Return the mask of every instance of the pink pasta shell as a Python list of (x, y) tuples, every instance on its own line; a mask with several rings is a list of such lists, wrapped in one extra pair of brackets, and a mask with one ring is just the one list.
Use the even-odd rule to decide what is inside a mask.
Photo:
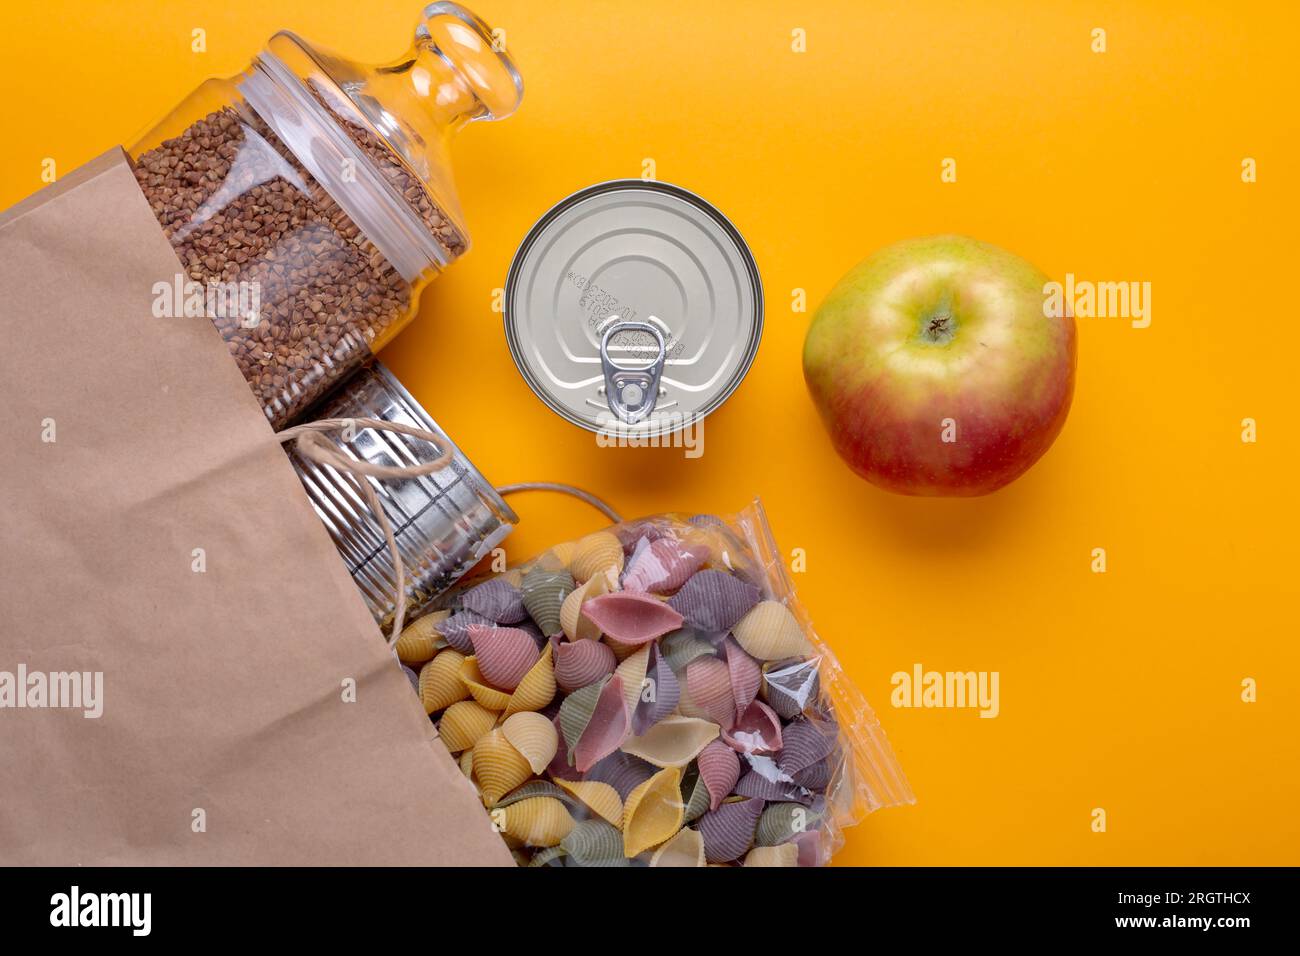
[(710, 810), (716, 810), (724, 798), (730, 794), (737, 783), (740, 773), (740, 760), (735, 751), (720, 740), (713, 740), (703, 750), (696, 759), (700, 778), (703, 782), (710, 796)]
[(623, 577), (624, 591), (669, 594), (679, 589), (703, 564), (708, 557), (708, 549), (700, 545), (686, 545), (672, 537), (665, 537), (649, 542), (639, 542), (629, 561)]
[(503, 628), (474, 625), (469, 630), (469, 637), (473, 647), (480, 673), (485, 681), (493, 687), (503, 691), (513, 691), (540, 657), (540, 651), (534, 639), (528, 632), (515, 628)]
[(630, 734), (630, 720), (621, 679), (616, 675), (609, 679), (601, 691), (590, 719), (573, 749), (574, 766), (580, 773), (584, 773), (600, 760), (617, 750)]
[(694, 660), (687, 666), (685, 674), (686, 695), (688, 702), (684, 703), (683, 712), (693, 716), (700, 716), (717, 724), (725, 730), (735, 723), (736, 713), (730, 673), (726, 663), (715, 657), (701, 657)]
[(723, 643), (724, 656), (728, 668), (735, 704), (735, 718), (739, 722), (742, 715), (756, 699), (762, 682), (762, 674), (761, 665), (743, 650), (735, 640), (729, 637)]
[(664, 603), (647, 594), (622, 592), (615, 592), (592, 598), (583, 604), (582, 613), (595, 623), (606, 636), (622, 644), (636, 646), (647, 643), (682, 626), (682, 616)]
[(555, 677), (561, 689), (568, 693), (593, 683), (614, 671), (616, 660), (613, 651), (604, 644), (590, 640), (579, 640), (575, 642), (555, 642)]
[(762, 702), (754, 700), (733, 727), (721, 732), (721, 739), (740, 754), (771, 754), (782, 750), (782, 731), (780, 718), (772, 709)]
[(640, 546), (643, 540), (647, 543), (667, 536), (668, 532), (658, 524), (651, 519), (638, 519), (620, 524), (612, 529), (624, 547), (625, 552), (631, 554)]

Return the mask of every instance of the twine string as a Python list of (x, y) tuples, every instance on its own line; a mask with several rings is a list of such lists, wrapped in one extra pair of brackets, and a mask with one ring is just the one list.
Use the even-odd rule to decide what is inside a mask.
[[(407, 603), (404, 564), (388, 517), (369, 478), (388, 479), (426, 476), (440, 470), (452, 461), (454, 452), (449, 442), (441, 436), (424, 429), (402, 423), (369, 418), (337, 418), (320, 420), (295, 426), (278, 433), (276, 437), (281, 444), (293, 442), (296, 450), (305, 458), (319, 465), (326, 465), (347, 476), (358, 489), (380, 526), (392, 558), (396, 587), (394, 618), (387, 643), (390, 648), (395, 645), (403, 629)], [(339, 431), (350, 435), (363, 428), (399, 433), (428, 442), (438, 450), (438, 456), (429, 462), (398, 466), (378, 464), (348, 455), (340, 445), (325, 438), (325, 433)]]
[(496, 492), (502, 496), (533, 491), (547, 491), (567, 494), (585, 502), (600, 512), (616, 524), (622, 521), (620, 515), (611, 507), (597, 496), (575, 486), (552, 482), (525, 482), (495, 487)]
[[(427, 476), (444, 468), (453, 460), (455, 452), (449, 441), (442, 436), (419, 427), (396, 422), (370, 418), (330, 418), (297, 425), (275, 434), (279, 444), (294, 443), (295, 450), (306, 459), (318, 465), (329, 466), (344, 476), (357, 488), (382, 529), (385, 541), (391, 555), (396, 585), (393, 622), (387, 643), (391, 649), (396, 643), (404, 626), (407, 603), (404, 563), (390, 522), (370, 479), (397, 479)], [(427, 442), (438, 450), (438, 456), (431, 461), (408, 465), (382, 465), (349, 455), (340, 444), (325, 437), (327, 433), (342, 431), (348, 438), (361, 428), (398, 433)], [(495, 489), (501, 496), (528, 491), (548, 491), (568, 494), (591, 505), (615, 523), (622, 521), (618, 513), (596, 496), (572, 485), (548, 482), (529, 482), (502, 486)]]

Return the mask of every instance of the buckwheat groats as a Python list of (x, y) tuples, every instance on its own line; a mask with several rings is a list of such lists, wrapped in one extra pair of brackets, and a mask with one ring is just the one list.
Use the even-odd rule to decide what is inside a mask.
[[(229, 308), (209, 314), (275, 428), (282, 427), (370, 356), (370, 344), (411, 310), (413, 289), (260, 118), (245, 108), (226, 107), (210, 114), (136, 159), (135, 176), (190, 279), (199, 284), (236, 283), (255, 291), (256, 314)], [(333, 114), (392, 187), (410, 204), (451, 259), (465, 249), (465, 238), (432, 202), (422, 184), (368, 131)]]
[(841, 829), (869, 811), (913, 799), (875, 717), (810, 627), (792, 591), (758, 504), (736, 518), (661, 516), (621, 524), (554, 547), (521, 567), (458, 588), (442, 600), (443, 608), (410, 624), (396, 647), (403, 666), (420, 668), (418, 695), (521, 866), (805, 866), (825, 864), (841, 841)]
[(413, 316), (421, 288), (467, 250), (449, 153), (450, 137), (468, 122), (508, 118), (522, 102), (523, 82), (496, 30), (456, 2), (424, 4), (405, 52), (379, 65), (358, 62), (309, 43), (290, 31), (278, 31), (240, 73), (202, 82), (129, 149), (139, 184), (180, 260), (184, 274), (174, 277), (185, 306), (172, 309), (160, 295), (153, 305), (157, 316), (207, 316), (213, 321), (276, 430), (285, 427), (394, 337)]

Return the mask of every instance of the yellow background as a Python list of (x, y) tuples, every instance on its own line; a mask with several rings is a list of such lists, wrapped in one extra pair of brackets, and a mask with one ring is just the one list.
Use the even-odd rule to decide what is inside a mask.
[[(492, 481), (562, 480), (597, 490), (628, 515), (668, 510), (732, 511), (761, 494), (783, 549), (805, 548), (809, 567), (796, 582), (813, 618), (880, 715), (920, 801), (913, 807), (879, 812), (851, 832), (840, 862), (868, 864), (1300, 864), (1296, 614), (1296, 240), (1295, 4), (1186, 2), (712, 2), (483, 0), (472, 5), (506, 36), (527, 83), (523, 110), (504, 123), (470, 126), (454, 148), (474, 249), (423, 295), (421, 316), (382, 356)], [(1072, 415), (1052, 451), (1015, 485), (983, 500), (914, 500), (887, 495), (856, 479), (834, 455), (803, 387), (799, 350), (812, 310), (843, 272), (881, 244), (941, 230), (967, 233), (1020, 252), (1055, 278), (1152, 282), (1152, 327), (1138, 331), (1119, 319), (1080, 319), (1080, 372)], [(607, 178), (638, 176), (650, 156), (661, 178), (698, 191), (732, 218), (754, 249), (769, 301), (759, 357), (739, 391), (707, 423), (704, 456), (691, 461), (673, 449), (605, 449), (546, 409), (515, 372), (492, 301), (516, 245), (537, 216), (572, 190)], [(0, 7), (0, 58), (5, 70), (0, 206), (35, 192), (45, 156), (63, 172), (146, 129), (206, 76), (237, 73), (278, 27), (363, 60), (389, 60), (408, 46), (419, 3), (294, 0), (98, 3), (47, 0)], [(891, 708), (889, 675), (919, 662), (928, 669), (1000, 671), (1001, 715)], [(515, 558), (595, 527), (600, 518), (580, 504), (532, 495), (512, 500), (524, 522), (509, 542)], [(1258, 419), (1259, 442), (1241, 443), (1242, 418)], [(958, 183), (940, 183), (942, 158), (957, 159)], [(1258, 183), (1241, 182), (1242, 158), (1258, 160)], [(1107, 30), (1108, 52), (1090, 52), (1092, 28)], [(1108, 572), (1089, 571), (1094, 547), (1107, 549)], [(207, 30), (207, 53), (190, 52), (192, 28)], [(1258, 681), (1258, 703), (1241, 702), (1241, 680)], [(809, 313), (790, 310), (794, 288), (807, 289)], [(1108, 811), (1107, 833), (1090, 831), (1094, 807)], [(792, 29), (806, 30), (807, 53), (791, 52)], [(8, 361), (21, 361), (23, 342), (8, 342)]]

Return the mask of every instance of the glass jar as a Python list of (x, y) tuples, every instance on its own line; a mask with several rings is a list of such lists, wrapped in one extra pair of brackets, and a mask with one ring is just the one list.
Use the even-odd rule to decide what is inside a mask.
[(411, 50), (393, 63), (368, 67), (312, 47), (290, 32), (279, 32), (243, 74), (205, 82), (129, 150), (136, 178), (183, 266), (186, 301), (197, 293), (276, 430), (282, 428), (390, 341), (414, 315), (422, 286), (468, 249), (468, 239), (453, 183), (447, 148), (451, 133), (470, 121), (500, 119), (515, 111), (523, 94), (521, 77), (485, 22), (456, 3), (438, 2), (424, 8)]

